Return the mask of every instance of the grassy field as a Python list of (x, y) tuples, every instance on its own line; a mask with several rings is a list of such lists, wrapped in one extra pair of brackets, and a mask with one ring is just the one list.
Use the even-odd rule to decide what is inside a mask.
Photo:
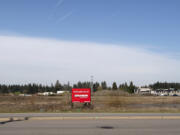
[(138, 112), (142, 113), (147, 112), (162, 112), (162, 113), (166, 112), (179, 113), (180, 111), (180, 97), (171, 97), (147, 96), (128, 95), (127, 93), (111, 92), (98, 92), (93, 95), (92, 100), (93, 108), (89, 109), (90, 108), (84, 108), (82, 104), (76, 104), (74, 108), (72, 109), (70, 104), (71, 102), (71, 95), (69, 94), (62, 96), (34, 96), (30, 97), (10, 96), (0, 96), (0, 113), (11, 113), (32, 112), (121, 112), (119, 113), (127, 112), (131, 113), (132, 112)]

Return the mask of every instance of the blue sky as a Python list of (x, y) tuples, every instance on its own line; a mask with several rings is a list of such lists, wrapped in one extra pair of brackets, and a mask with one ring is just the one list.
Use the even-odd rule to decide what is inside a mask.
[(176, 52), (180, 51), (180, 45), (179, 47), (180, 37), (180, 0), (30, 0), (32, 1), (20, 0), (13, 1), (11, 0), (0, 0), (0, 33), (12, 33), (29, 36), (38, 37), (44, 37), (76, 41), (83, 41), (105, 43), (124, 43), (132, 45), (141, 45), (152, 48), (156, 51), (167, 51)]
[[(13, 83), (42, 82), (48, 85), (58, 79), (64, 82), (70, 81), (74, 82), (88, 80), (91, 75), (94, 75), (97, 81), (101, 81), (106, 80), (110, 83), (117, 81), (122, 84), (125, 81), (134, 81), (137, 85), (146, 84), (158, 81), (180, 81), (180, 75), (179, 71), (180, 65), (180, 1), (178, 0), (28, 0), (0, 0), (0, 61), (2, 65), (0, 68), (0, 75), (1, 73), (0, 83)], [(84, 66), (80, 66), (84, 60)], [(77, 64), (74, 68), (71, 66)]]

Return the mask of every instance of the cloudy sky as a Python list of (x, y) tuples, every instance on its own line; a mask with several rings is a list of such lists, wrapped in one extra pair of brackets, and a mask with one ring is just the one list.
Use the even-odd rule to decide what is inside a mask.
[(109, 1), (101, 0), (37, 0), (26, 1), (24, 0), (1, 0), (0, 5), (0, 83), (10, 84), (21, 83), (38, 83), (49, 84), (59, 80), (63, 83), (71, 82), (72, 83), (79, 81), (89, 81), (92, 74), (95, 81), (101, 81), (106, 80), (110, 85), (114, 80), (118, 83), (133, 81), (138, 85), (143, 85), (159, 81), (180, 82), (180, 48), (179, 44), (180, 40), (180, 1), (176, 0), (113, 0)]

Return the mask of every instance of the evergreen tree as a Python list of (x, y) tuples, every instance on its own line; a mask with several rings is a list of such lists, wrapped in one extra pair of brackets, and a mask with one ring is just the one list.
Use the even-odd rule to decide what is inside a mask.
[(129, 93), (134, 93), (135, 87), (133, 84), (133, 82), (131, 80), (128, 90)]
[(116, 82), (113, 82), (112, 87), (113, 90), (117, 90), (117, 86)]
[(96, 92), (97, 91), (99, 86), (100, 86), (98, 82), (97, 82), (93, 84), (93, 91)]
[(62, 86), (59, 81), (58, 79), (55, 84), (55, 87), (54, 92), (57, 92), (58, 90), (62, 90)]
[(79, 81), (77, 84), (78, 89), (79, 88), (83, 88), (83, 86), (81, 82)]
[(103, 90), (107, 89), (107, 86), (106, 81), (102, 81), (104, 82), (101, 82), (101, 86)]

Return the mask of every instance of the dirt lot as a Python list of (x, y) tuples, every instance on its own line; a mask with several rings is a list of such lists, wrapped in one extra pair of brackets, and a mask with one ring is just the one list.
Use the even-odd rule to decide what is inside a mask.
[(93, 108), (89, 109), (90, 108), (84, 108), (82, 104), (77, 104), (72, 110), (70, 105), (71, 101), (71, 95), (57, 96), (34, 96), (30, 97), (10, 96), (0, 96), (0, 113), (5, 113), (36, 112), (143, 112), (141, 113), (148, 112), (173, 112), (175, 113), (180, 112), (180, 97), (163, 97), (143, 96), (131, 95), (113, 92), (109, 92), (103, 93), (104, 92), (100, 92), (95, 94), (94, 94), (92, 98)]

